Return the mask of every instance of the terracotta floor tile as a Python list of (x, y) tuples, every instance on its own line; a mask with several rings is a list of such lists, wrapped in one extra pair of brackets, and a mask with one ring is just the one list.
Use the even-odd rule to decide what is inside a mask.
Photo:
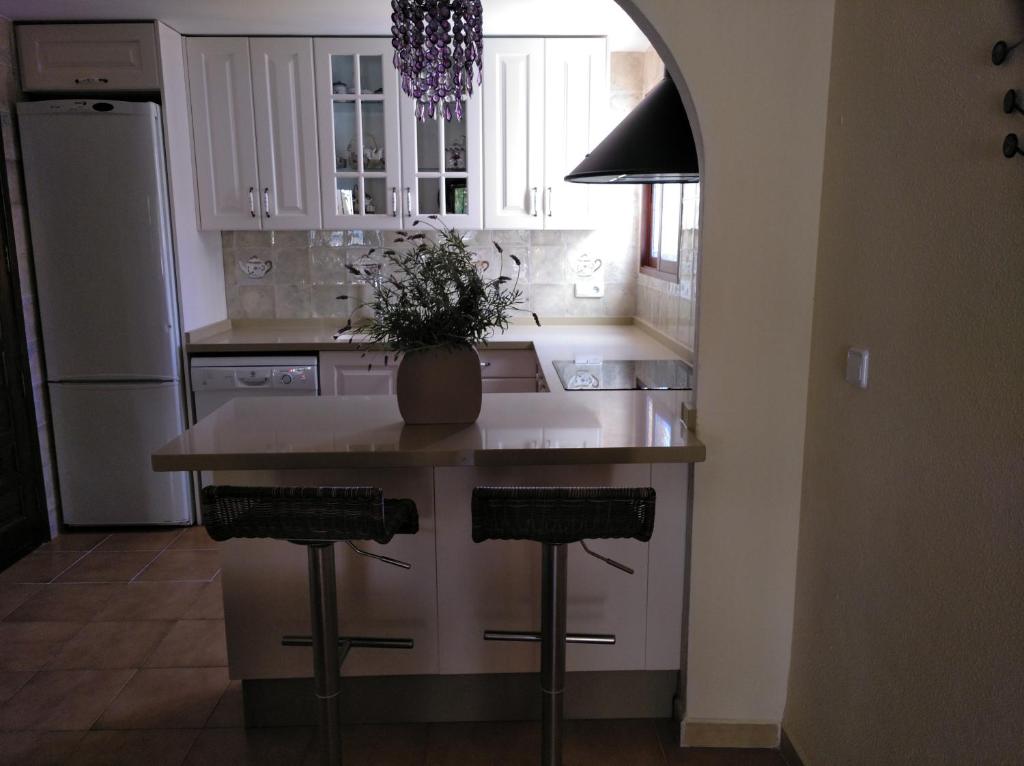
[(91, 550), (108, 537), (110, 533), (79, 533), (72, 532), (61, 534), (41, 546), (39, 550), (52, 552), (59, 551), (73, 552), (78, 551), (83, 552)]
[(0, 705), (6, 702), (11, 697), (34, 675), (34, 671), (2, 671), (0, 674)]
[(47, 669), (100, 669), (141, 667), (174, 624), (168, 621), (136, 621), (132, 622), (95, 622), (86, 624), (79, 633), (65, 644), (49, 665)]
[(0, 581), (7, 582), (36, 583), (46, 583), (51, 581), (74, 564), (85, 555), (81, 552), (53, 552), (37, 550), (27, 556), (0, 573)]
[[(265, 729), (207, 729), (198, 736), (185, 762), (189, 766), (221, 766), (226, 763), (241, 766), (277, 766), (282, 764), (295, 765), (303, 764), (309, 750), (313, 729), (303, 728), (269, 728)], [(360, 762), (351, 762), (356, 766)]]
[(43, 586), (39, 584), (29, 584), (5, 582), (0, 582), (0, 620), (2, 620), (13, 611), (34, 594), (38, 592)]
[(218, 580), (214, 581), (205, 586), (203, 591), (199, 598), (190, 608), (185, 616), (190, 619), (223, 619), (224, 615), (222, 582)]
[(664, 766), (665, 760), (654, 721), (649, 720), (570, 720), (565, 723), (563, 754), (565, 766), (588, 766), (596, 763), (626, 766)]
[(131, 580), (149, 564), (160, 553), (151, 551), (127, 552), (108, 552), (97, 550), (87, 554), (77, 563), (57, 578), (57, 582), (127, 582)]
[(52, 731), (89, 729), (134, 674), (134, 670), (60, 670), (39, 672), (0, 708), (0, 730), (24, 730), (31, 729)]
[(429, 727), (426, 763), (430, 766), (462, 766), (466, 764), (488, 764), (492, 766), (533, 766), (537, 763), (540, 744), (540, 722), (485, 722), (475, 723), (433, 724)]
[(219, 700), (228, 684), (226, 668), (163, 668), (139, 670), (114, 701), (109, 705), (96, 725), (96, 729), (169, 729), (202, 727)]
[(158, 556), (146, 570), (139, 575), (139, 581), (176, 581), (199, 580), (210, 581), (218, 572), (220, 568), (219, 552), (215, 550), (166, 550)]
[(66, 641), (70, 640), (82, 627), (82, 623), (72, 622), (0, 622), (0, 671), (20, 671), (41, 670), (51, 661)]
[(193, 729), (173, 730), (125, 731), (91, 731), (82, 739), (74, 753), (67, 761), (68, 766), (137, 766), (141, 764), (148, 766), (180, 766), (184, 761), (199, 732)]
[(6, 621), (75, 621), (84, 622), (94, 619), (96, 615), (107, 603), (116, 592), (112, 584), (100, 583), (76, 584), (55, 583), (43, 586), (16, 609), (7, 616)]
[(52, 766), (65, 763), (84, 735), (84, 732), (45, 732), (26, 731), (22, 732), (0, 732), (0, 766)]
[(245, 726), (243, 695), (241, 681), (231, 681), (223, 693), (216, 707), (206, 723), (206, 728), (239, 728)]
[(203, 525), (186, 528), (175, 540), (170, 546), (171, 549), (216, 549), (218, 545), (217, 541), (212, 540)]
[(203, 592), (207, 584), (198, 582), (136, 582), (112, 585), (115, 590), (114, 595), (104, 608), (96, 615), (96, 619), (106, 621), (129, 620), (177, 620), (185, 617), (191, 607)]
[(176, 622), (145, 662), (145, 667), (222, 667), (227, 665), (225, 629), (223, 620), (184, 620)]
[(117, 532), (110, 534), (96, 549), (109, 552), (114, 551), (126, 552), (133, 551), (159, 551), (163, 550), (176, 541), (183, 531), (181, 527), (171, 527), (171, 528), (133, 532)]

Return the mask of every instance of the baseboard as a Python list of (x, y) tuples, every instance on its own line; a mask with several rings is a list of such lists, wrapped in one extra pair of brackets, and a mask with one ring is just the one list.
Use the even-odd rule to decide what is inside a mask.
[(804, 766), (804, 763), (792, 741), (787, 734), (784, 728), (781, 729), (779, 751), (787, 766)]
[[(342, 679), (342, 719), (351, 723), (436, 722), (465, 721), (530, 720), (540, 717), (540, 693), (537, 673), (507, 673), (482, 675), (347, 677)], [(622, 718), (670, 718), (678, 675), (677, 671), (623, 671), (619, 672), (579, 672), (566, 674), (565, 717), (579, 719)], [(307, 724), (318, 719), (311, 679), (260, 679), (242, 681), (247, 726), (281, 726)]]
[(689, 719), (683, 722), (682, 742), (684, 747), (743, 748), (775, 748), (779, 746), (780, 726), (775, 723), (700, 720), (696, 719)]

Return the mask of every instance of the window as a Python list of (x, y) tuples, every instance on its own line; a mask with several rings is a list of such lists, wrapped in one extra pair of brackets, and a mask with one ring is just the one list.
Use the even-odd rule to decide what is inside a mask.
[[(641, 220), (641, 271), (656, 276), (674, 281), (678, 279), (681, 250), (684, 244), (693, 240), (692, 233), (697, 227), (700, 187), (697, 183), (682, 184), (652, 184), (644, 187)], [(684, 236), (688, 231), (692, 235)]]

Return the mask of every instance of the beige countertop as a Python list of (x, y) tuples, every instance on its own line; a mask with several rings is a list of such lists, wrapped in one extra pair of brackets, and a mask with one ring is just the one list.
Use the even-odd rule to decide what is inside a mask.
[[(154, 470), (251, 470), (458, 465), (464, 466), (609, 464), (618, 463), (697, 462), (705, 460), (705, 446), (680, 422), (681, 408), (693, 400), (690, 391), (563, 391), (551, 361), (599, 357), (605, 359), (671, 359), (679, 356), (634, 325), (557, 325), (514, 325), (488, 344), (488, 348), (535, 348), (551, 391), (547, 393), (485, 394), (480, 418), (471, 426), (409, 426), (402, 422), (395, 397), (295, 397), (234, 399), (153, 454)], [(333, 341), (334, 325), (321, 322), (236, 324), (200, 338), (190, 333), (188, 353), (237, 353), (338, 350), (351, 347), (347, 340)]]

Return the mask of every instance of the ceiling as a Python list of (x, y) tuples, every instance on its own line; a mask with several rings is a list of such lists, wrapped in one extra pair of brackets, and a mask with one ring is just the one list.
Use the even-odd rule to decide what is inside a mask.
[[(0, 14), (14, 20), (54, 21), (59, 20), (161, 20), (182, 34), (311, 35), (390, 35), (390, 0), (0, 0)], [(614, 0), (483, 0), (485, 35), (608, 35), (611, 50), (644, 50), (648, 44), (643, 34)]]

